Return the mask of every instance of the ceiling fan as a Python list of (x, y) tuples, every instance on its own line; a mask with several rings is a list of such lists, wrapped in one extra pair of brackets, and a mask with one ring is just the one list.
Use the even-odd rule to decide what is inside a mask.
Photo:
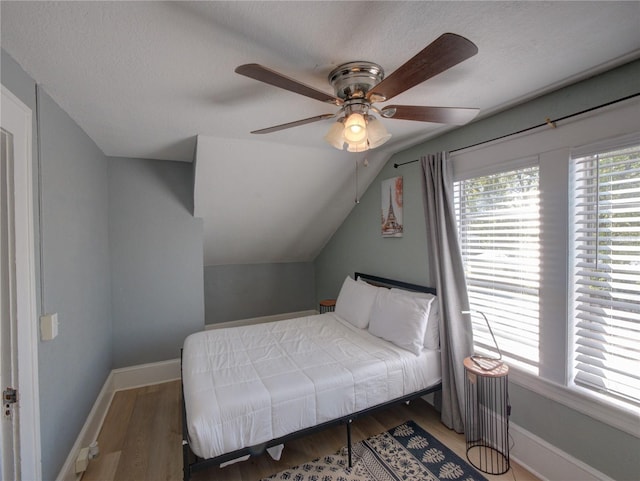
[(347, 151), (360, 152), (380, 146), (391, 137), (382, 123), (373, 114), (386, 118), (461, 125), (471, 121), (478, 113), (480, 109), (470, 108), (418, 106), (406, 105), (388, 105), (378, 109), (373, 103), (384, 102), (475, 55), (478, 51), (477, 46), (466, 38), (452, 33), (445, 33), (430, 44), (386, 78), (382, 67), (372, 62), (358, 61), (343, 64), (334, 69), (328, 76), (329, 83), (334, 87), (335, 97), (256, 63), (243, 65), (234, 69), (237, 73), (274, 86), (340, 107), (338, 111), (254, 131), (253, 134), (265, 134), (340, 116), (324, 138), (330, 144), (341, 151), (347, 144)]

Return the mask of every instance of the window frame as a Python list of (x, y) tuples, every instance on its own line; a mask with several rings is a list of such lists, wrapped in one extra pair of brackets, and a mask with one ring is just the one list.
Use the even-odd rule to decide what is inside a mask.
[[(538, 377), (511, 365), (510, 380), (514, 383), (635, 436), (640, 436), (637, 420), (640, 411), (631, 405), (620, 403), (582, 388), (570, 385), (570, 368), (569, 359), (572, 354), (572, 324), (569, 320), (571, 309), (569, 295), (570, 201), (569, 180), (571, 156), (577, 147), (612, 141), (637, 132), (640, 108), (640, 99), (635, 98), (577, 116), (560, 123), (554, 128), (548, 126), (452, 153), (450, 157), (453, 182), (497, 172), (517, 169), (525, 159), (537, 156), (540, 164), (541, 214), (542, 237), (540, 307), (540, 367)], [(567, 208), (557, 209), (558, 204)]]

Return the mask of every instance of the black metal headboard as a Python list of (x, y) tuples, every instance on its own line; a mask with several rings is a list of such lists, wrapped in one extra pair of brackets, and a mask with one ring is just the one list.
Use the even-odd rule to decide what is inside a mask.
[(390, 279), (371, 275), (357, 272), (355, 272), (355, 279), (360, 278), (368, 283), (376, 286), (389, 288), (394, 287), (412, 291), (436, 294), (436, 289), (434, 288)]

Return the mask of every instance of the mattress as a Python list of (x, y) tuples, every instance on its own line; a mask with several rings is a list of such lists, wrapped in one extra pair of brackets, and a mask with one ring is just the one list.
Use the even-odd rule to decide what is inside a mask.
[(258, 444), (395, 399), (440, 383), (440, 351), (423, 350), (418, 356), (353, 326), (332, 313), (318, 315), (255, 325), (204, 331), (189, 336), (184, 342), (182, 370), (189, 445), (197, 456), (206, 459)]

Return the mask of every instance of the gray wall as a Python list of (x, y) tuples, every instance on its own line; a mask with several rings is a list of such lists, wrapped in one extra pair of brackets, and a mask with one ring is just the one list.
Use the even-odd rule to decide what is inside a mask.
[(280, 263), (208, 266), (204, 267), (205, 313), (206, 324), (213, 324), (223, 322), (306, 310), (317, 309), (315, 298), (315, 276), (313, 263)]
[(202, 221), (191, 216), (193, 196), (192, 164), (166, 161), (117, 158), (109, 158), (109, 187), (110, 201), (109, 230), (111, 253), (111, 286), (112, 292), (114, 353), (113, 368), (178, 358), (184, 338), (189, 334), (204, 328)]
[[(36, 220), (37, 254), (42, 264), (38, 272), (38, 308), (40, 314), (58, 312), (60, 325), (58, 337), (51, 341), (38, 343), (42, 464), (43, 480), (55, 479), (81, 428), (111, 368), (112, 338), (108, 230), (107, 160), (93, 142), (61, 108), (40, 88), (37, 113), (34, 81), (3, 50), (2, 55), (2, 83), (31, 108), (35, 120), (37, 115), (39, 131), (34, 130), (34, 137), (39, 136), (41, 169), (37, 165), (38, 150), (34, 150), (34, 189), (36, 193), (35, 208), (43, 207)], [(42, 181), (38, 189), (38, 173)]]
[[(43, 313), (58, 312), (59, 336), (54, 340), (40, 343), (39, 362), (41, 417), (41, 435), (43, 450), (43, 474), (53, 475), (58, 472), (87, 416), (111, 368), (112, 340), (108, 216), (107, 159), (91, 140), (77, 125), (41, 88), (39, 102), (41, 198), (42, 202), (41, 221)], [(69, 406), (73, 406), (74, 415), (68, 418)]]
[[(344, 277), (356, 270), (418, 283), (431, 283), (425, 248), (427, 243), (422, 200), (419, 163), (415, 163), (394, 169), (393, 164), (414, 160), (427, 153), (461, 148), (543, 122), (546, 117), (557, 118), (636, 93), (640, 71), (640, 61), (636, 61), (619, 68), (591, 78), (464, 127), (394, 155), (384, 167), (346, 220), (315, 260), (317, 299), (337, 295)], [(615, 479), (634, 479), (640, 471), (640, 460), (637, 455), (638, 440), (625, 433), (511, 383), (512, 421), (520, 426)], [(379, 232), (380, 180), (402, 175), (404, 182), (404, 238), (382, 239)]]

